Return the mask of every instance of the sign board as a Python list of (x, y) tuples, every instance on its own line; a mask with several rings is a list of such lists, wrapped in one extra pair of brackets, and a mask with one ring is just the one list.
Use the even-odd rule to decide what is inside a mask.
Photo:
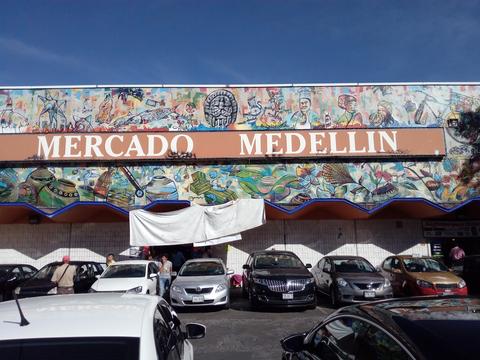
[(345, 158), (412, 157), (425, 157), (444, 156), (446, 152), (443, 128), (427, 128), (415, 129), (399, 128), (397, 129), (342, 129), (283, 131), (167, 132), (90, 133), (26, 134), (6, 134), (0, 136), (0, 162), (36, 161), (40, 160), (53, 161), (81, 161), (183, 159), (257, 159), (273, 157), (278, 158), (322, 158), (341, 157)]
[(480, 237), (480, 221), (423, 221), (423, 231), (424, 237), (429, 238), (433, 238), (437, 237), (442, 238), (461, 238)]

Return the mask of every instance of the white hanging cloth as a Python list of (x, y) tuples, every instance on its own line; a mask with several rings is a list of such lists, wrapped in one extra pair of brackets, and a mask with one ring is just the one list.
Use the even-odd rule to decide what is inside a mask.
[(134, 210), (129, 212), (130, 236), (130, 246), (157, 246), (191, 244), (195, 246), (205, 246), (240, 240), (242, 232), (265, 224), (265, 211), (263, 199), (240, 199), (220, 205), (210, 206), (202, 206), (194, 204), (187, 208), (175, 211), (160, 213), (149, 212), (145, 210)]

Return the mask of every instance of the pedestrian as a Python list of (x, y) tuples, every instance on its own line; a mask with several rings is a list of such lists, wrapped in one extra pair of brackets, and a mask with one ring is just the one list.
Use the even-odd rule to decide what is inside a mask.
[(172, 266), (172, 262), (169, 261), (167, 255), (163, 255), (161, 258), (161, 263), (159, 271), (159, 282), (160, 296), (164, 296), (165, 292), (166, 292), (170, 285), (171, 279)]
[(76, 266), (70, 264), (70, 256), (64, 256), (62, 260), (63, 264), (57, 267), (51, 279), (52, 282), (56, 284), (57, 288), (57, 295), (68, 294), (74, 294), (74, 279), (76, 272)]
[(453, 244), (454, 242), (454, 247), (450, 250), (449, 257), (451, 265), (452, 266), (456, 266), (461, 264), (465, 256), (465, 252), (464, 251), (455, 241), (455, 239), (452, 239)]
[(107, 267), (113, 264), (115, 264), (116, 260), (115, 262), (115, 257), (113, 253), (109, 253), (106, 258), (106, 263)]
[(186, 259), (182, 251), (181, 250), (177, 250), (172, 259), (173, 269), (173, 271), (179, 271), (179, 270), (184, 263), (185, 263)]

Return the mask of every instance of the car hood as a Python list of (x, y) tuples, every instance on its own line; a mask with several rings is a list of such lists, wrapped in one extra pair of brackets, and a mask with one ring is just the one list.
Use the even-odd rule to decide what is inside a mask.
[(144, 286), (145, 282), (145, 278), (101, 278), (96, 281), (91, 288), (97, 291), (124, 291), (132, 289), (139, 286)]
[(26, 281), (20, 285), (20, 286), (22, 292), (35, 291), (48, 291), (56, 286), (55, 285), (54, 283), (47, 279), (37, 279), (33, 278)]
[(335, 274), (337, 278), (342, 278), (348, 282), (383, 282), (385, 279), (381, 274), (377, 272), (369, 273), (343, 273), (339, 272)]
[(309, 278), (314, 276), (305, 268), (290, 268), (286, 269), (278, 268), (271, 269), (255, 269), (252, 275), (258, 277), (267, 277), (269, 278), (274, 277), (283, 278), (287, 277), (298, 278)]
[(191, 276), (193, 277), (187, 276), (188, 277), (182, 276), (177, 276), (172, 284), (183, 287), (192, 287), (210, 285), (217, 285), (223, 283), (228, 283), (228, 281), (224, 275), (217, 276)]
[(422, 280), (427, 281), (433, 283), (458, 283), (461, 279), (457, 276), (450, 272), (436, 272), (432, 273), (420, 272), (411, 272), (407, 274), (415, 280)]

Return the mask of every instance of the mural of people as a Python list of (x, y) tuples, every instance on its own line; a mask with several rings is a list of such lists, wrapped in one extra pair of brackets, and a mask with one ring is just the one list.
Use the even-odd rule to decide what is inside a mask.
[(363, 126), (363, 122), (362, 115), (358, 112), (356, 107), (357, 105), (357, 100), (354, 96), (347, 94), (343, 94), (338, 97), (338, 105), (340, 108), (345, 110), (343, 114), (338, 118), (337, 122), (337, 126), (342, 127), (356, 127)]
[(319, 127), (320, 123), (320, 118), (318, 114), (311, 110), (311, 89), (301, 89), (299, 92), (299, 111), (296, 111), (292, 116), (290, 120), (291, 127), (297, 129), (310, 129), (314, 127)]
[(400, 125), (398, 121), (396, 121), (392, 115), (392, 103), (385, 101), (380, 101), (377, 107), (377, 111), (369, 116), (369, 122), (370, 127), (380, 128), (393, 127), (397, 127)]

